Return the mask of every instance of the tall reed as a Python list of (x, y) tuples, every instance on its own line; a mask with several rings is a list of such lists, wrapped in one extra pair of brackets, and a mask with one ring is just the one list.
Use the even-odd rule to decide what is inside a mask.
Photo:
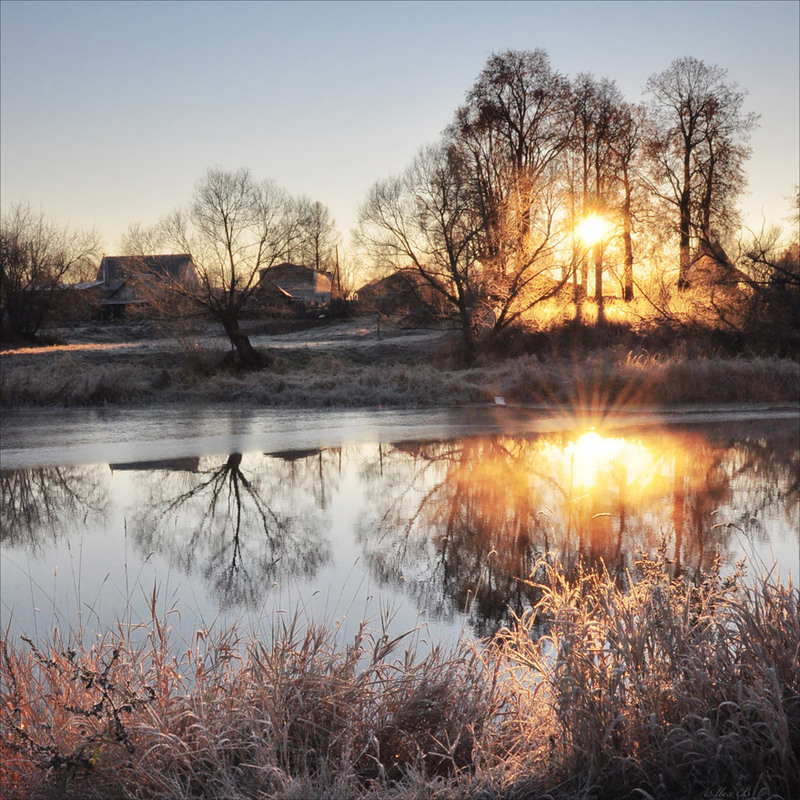
[(734, 796), (787, 799), (800, 796), (800, 613), (798, 591), (767, 574), (752, 580), (741, 571), (724, 579), (716, 568), (696, 583), (674, 575), (663, 554), (640, 559), (636, 569), (617, 580), (604, 571), (579, 568), (569, 576), (553, 558), (540, 561), (530, 579), (541, 594), (537, 605), (489, 642), (420, 648), (420, 632), (393, 634), (389, 614), (361, 627), (350, 642), (340, 642), (335, 627), (279, 616), (261, 636), (243, 635), (235, 628), (197, 632), (192, 643), (178, 643), (151, 603), (152, 618), (143, 626), (121, 624), (90, 645), (54, 630), (47, 644), (4, 636), (0, 650), (0, 795), (4, 798), (326, 798), (330, 800), (394, 798), (485, 799), (624, 797), (683, 798)]
[(701, 796), (800, 797), (800, 615), (798, 591), (766, 575), (749, 583), (740, 564), (739, 572), (722, 580), (718, 564), (698, 583), (670, 575), (665, 555), (640, 559), (637, 575), (628, 574), (623, 586), (604, 571), (580, 571), (570, 580), (556, 562), (540, 562), (542, 600), (498, 639), (499, 654), (543, 677), (539, 699), (551, 707), (557, 727), (550, 769), (538, 782), (566, 784), (576, 796), (695, 798)]

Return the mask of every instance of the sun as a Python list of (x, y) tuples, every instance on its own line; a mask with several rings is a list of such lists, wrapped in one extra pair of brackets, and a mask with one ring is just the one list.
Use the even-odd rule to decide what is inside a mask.
[(576, 230), (579, 237), (585, 244), (591, 246), (603, 239), (606, 235), (610, 227), (610, 223), (603, 217), (595, 214), (591, 214), (583, 219), (577, 226)]

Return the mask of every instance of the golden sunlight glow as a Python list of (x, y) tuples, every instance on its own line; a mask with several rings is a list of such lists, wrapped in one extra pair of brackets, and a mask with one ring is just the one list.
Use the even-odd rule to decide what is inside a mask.
[(624, 469), (626, 483), (630, 486), (635, 485), (641, 490), (651, 481), (657, 469), (655, 458), (648, 448), (637, 442), (623, 438), (604, 437), (592, 430), (581, 435), (574, 443), (569, 443), (565, 449), (565, 454), (573, 463), (573, 480), (576, 485), (585, 489), (589, 489), (608, 479), (612, 473)]
[(586, 245), (591, 246), (602, 240), (607, 234), (611, 226), (609, 222), (601, 216), (595, 214), (591, 214), (582, 220), (578, 225), (576, 229), (579, 237)]

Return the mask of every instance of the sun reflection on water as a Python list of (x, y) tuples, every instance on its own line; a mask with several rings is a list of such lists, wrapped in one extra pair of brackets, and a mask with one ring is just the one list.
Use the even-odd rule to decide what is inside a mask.
[(557, 448), (563, 458), (571, 464), (572, 481), (574, 486), (584, 489), (590, 489), (623, 472), (627, 488), (636, 488), (641, 494), (652, 483), (658, 471), (657, 457), (649, 448), (635, 440), (618, 437), (604, 437), (592, 429), (581, 435), (576, 441), (567, 443), (563, 448)]
[[(28, 598), (31, 577), (40, 586), (54, 585), (53, 565), (73, 565), (73, 553), (81, 551), (82, 591), (89, 591), (89, 574), (101, 576), (91, 590), (102, 596), (104, 575), (136, 574), (172, 585), (182, 583), (201, 599), (202, 615), (287, 607), (297, 599), (326, 608), (350, 586), (377, 588), (431, 619), (448, 620), (465, 613), (476, 633), (489, 635), (536, 601), (530, 582), (540, 559), (552, 552), (573, 576), (581, 565), (602, 565), (613, 575), (624, 575), (642, 555), (663, 550), (675, 575), (698, 576), (720, 559), (726, 571), (746, 556), (755, 570), (776, 560), (782, 575), (796, 573), (800, 505), (796, 478), (800, 448), (794, 421), (708, 428), (666, 426), (660, 430), (579, 413), (558, 429), (539, 434), (504, 433), (440, 441), (419, 441), (265, 453), (254, 452), (137, 463), (36, 470), (0, 470), (3, 540), (2, 581), (6, 597)], [(115, 593), (104, 598), (104, 614), (116, 608), (118, 582), (108, 581)], [(57, 609), (69, 607), (72, 589), (59, 587)], [(43, 553), (40, 572), (31, 571), (26, 553)], [(77, 548), (76, 541), (103, 543)]]

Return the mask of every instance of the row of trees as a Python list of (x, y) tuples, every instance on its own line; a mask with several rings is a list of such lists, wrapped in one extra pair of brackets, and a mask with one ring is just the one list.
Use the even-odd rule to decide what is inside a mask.
[[(627, 103), (615, 82), (583, 73), (570, 80), (553, 69), (544, 50), (504, 52), (490, 58), (438, 143), (423, 148), (403, 174), (373, 184), (359, 215), (358, 247), (382, 269), (411, 272), (422, 302), (459, 326), (468, 359), (473, 356), (481, 336), (494, 335), (521, 321), (541, 302), (569, 291), (578, 318), (591, 285), (602, 322), (608, 280), (617, 282), (620, 296), (630, 301), (647, 267), (684, 289), (690, 282), (690, 266), (699, 253), (722, 254), (721, 244), (739, 227), (736, 204), (745, 182), (743, 170), (756, 117), (743, 111), (744, 95), (720, 68), (692, 58), (679, 59), (647, 82), (645, 104)], [(229, 171), (213, 168), (200, 179), (190, 204), (151, 227), (132, 225), (122, 243), (123, 254), (191, 253), (199, 276), (197, 285), (178, 281), (166, 270), (154, 270), (151, 279), (209, 312), (223, 326), (243, 365), (257, 367), (267, 363), (239, 327), (240, 314), (267, 270), (285, 260), (332, 272), (334, 285), (342, 286), (338, 231), (325, 205), (293, 196), (269, 180), (257, 181), (247, 169)], [(23, 336), (32, 336), (40, 321), (34, 288), (54, 287), (97, 255), (97, 236), (56, 230), (21, 206), (3, 216), (0, 273), (4, 328)], [(777, 269), (773, 243), (763, 237), (748, 249), (747, 264), (768, 283)], [(784, 277), (798, 284), (797, 267), (787, 262)]]
[(77, 282), (94, 278), (96, 271), (96, 260), (100, 250), (100, 237), (94, 232), (74, 231), (54, 223), (25, 205), (15, 205), (0, 216), (0, 339), (33, 338), (42, 323), (47, 305), (42, 292), (53, 291), (64, 281)]
[[(265, 357), (254, 349), (238, 325), (242, 309), (257, 288), (264, 272), (279, 263), (289, 261), (333, 273), (337, 278), (339, 235), (328, 208), (305, 197), (294, 197), (270, 180), (257, 181), (247, 169), (232, 171), (210, 168), (197, 185), (192, 203), (149, 228), (137, 223), (131, 226), (120, 244), (124, 255), (151, 255), (165, 253), (191, 253), (199, 281), (189, 283), (149, 258), (149, 274), (142, 276), (141, 289), (152, 288), (150, 300), (168, 297), (165, 305), (175, 307), (170, 297), (180, 296), (209, 312), (223, 326), (243, 365), (262, 366)], [(53, 224), (26, 205), (16, 205), (3, 214), (0, 235), (0, 288), (2, 296), (3, 338), (31, 338), (36, 334), (54, 293), (66, 283), (94, 280), (101, 241), (95, 233), (73, 232)]]
[(662, 248), (677, 237), (680, 286), (685, 286), (694, 251), (710, 248), (737, 227), (736, 201), (745, 184), (743, 166), (750, 152), (748, 142), (757, 118), (743, 111), (744, 96), (720, 68), (684, 57), (647, 81), (645, 105), (627, 103), (614, 82), (584, 73), (570, 80), (553, 69), (545, 51), (509, 51), (491, 57), (438, 143), (423, 148), (404, 174), (374, 184), (360, 213), (362, 242), (378, 263), (394, 270), (410, 266), (458, 320), (468, 352), (474, 351), (478, 329), (500, 331), (570, 284), (578, 311), (592, 276), (601, 318), (607, 254), (611, 254), (623, 298), (633, 298), (635, 258), (642, 259), (647, 243)]

